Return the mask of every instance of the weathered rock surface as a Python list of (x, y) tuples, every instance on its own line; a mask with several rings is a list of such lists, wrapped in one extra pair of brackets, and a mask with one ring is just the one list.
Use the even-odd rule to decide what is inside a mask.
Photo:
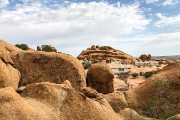
[(143, 61), (147, 61), (151, 60), (151, 54), (145, 55), (147, 54), (144, 54), (140, 56), (139, 59), (141, 59)]
[(88, 59), (86, 60), (99, 61), (105, 60), (107, 61), (116, 60), (121, 61), (121, 63), (127, 64), (127, 63), (131, 64), (135, 62), (136, 59), (132, 56), (125, 53), (119, 50), (117, 50), (111, 47), (107, 46), (93, 46), (95, 45), (91, 46), (91, 48), (87, 48), (87, 49), (82, 51), (81, 53), (77, 58), (80, 60), (84, 60)]
[(10, 57), (9, 54), (9, 52), (18, 51), (22, 51), (22, 50), (6, 42), (2, 40), (0, 40), (0, 58), (6, 63), (13, 64), (13, 62)]
[(126, 100), (125, 96), (123, 92), (113, 92), (115, 93), (111, 93), (104, 95), (106, 99), (109, 103), (113, 109), (116, 113), (122, 110), (123, 110), (123, 109), (128, 107), (128, 104)]
[(176, 115), (171, 117), (166, 120), (180, 120), (180, 114), (178, 114)]
[(15, 51), (21, 51), (21, 50), (12, 45), (1, 40), (0, 41), (0, 88), (4, 87), (11, 86), (15, 89), (19, 88), (18, 87), (19, 81), (21, 76), (19, 71), (12, 66), (13, 64), (13, 62), (10, 56), (9, 55), (10, 52)]
[(105, 63), (101, 62), (102, 63), (97, 63), (92, 65), (88, 71), (87, 74), (87, 86), (94, 88), (96, 90), (98, 91), (96, 92), (103, 93), (110, 93), (114, 92), (113, 80), (114, 76), (112, 71), (109, 66)]
[(142, 84), (136, 88), (129, 91), (127, 94), (128, 105), (133, 109), (134, 109), (139, 113), (141, 113), (149, 117), (162, 118), (167, 118), (177, 114), (180, 113), (180, 62), (177, 62), (170, 64), (164, 68), (159, 72), (147, 80)]
[(9, 63), (5, 63), (1, 60), (3, 59), (0, 59), (0, 88), (7, 87), (7, 86), (11, 86), (15, 89), (19, 88), (18, 87), (19, 81), (21, 76), (19, 71), (11, 66)]
[(13, 45), (9, 44), (9, 43), (2, 40), (0, 40), (0, 47), (1, 45), (0, 50), (3, 46), (7, 51), (11, 52), (18, 51), (22, 51), (22, 50)]
[(118, 114), (120, 118), (118, 119), (121, 120), (154, 120), (156, 119), (145, 117), (140, 115), (135, 111), (134, 110), (129, 108), (125, 108), (125, 109), (120, 111)]
[(95, 101), (74, 90), (74, 89), (64, 84), (44, 83), (35, 83), (37, 84), (32, 84), (27, 86), (22, 92), (20, 95), (16, 93), (14, 89), (12, 87), (8, 87), (0, 89), (0, 116), (1, 120), (36, 120), (34, 119), (41, 120), (119, 120), (118, 116), (113, 110), (105, 99), (103, 98)]
[(72, 56), (64, 54), (51, 53), (47, 52), (32, 52), (24, 51), (22, 52), (13, 52), (10, 54), (16, 68), (20, 71), (22, 76), (20, 82), (19, 86), (25, 86), (31, 83), (48, 82), (58, 83), (62, 83), (66, 80), (69, 80), (72, 84), (72, 85), (76, 90), (80, 90), (84, 87), (86, 86), (85, 79), (85, 73), (84, 68), (83, 68), (81, 63), (75, 58), (72, 57)]

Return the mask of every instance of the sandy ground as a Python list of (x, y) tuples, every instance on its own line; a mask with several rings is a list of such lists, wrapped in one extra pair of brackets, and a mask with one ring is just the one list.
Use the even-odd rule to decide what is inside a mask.
[[(134, 79), (131, 75), (128, 79), (127, 83), (129, 84), (129, 88), (134, 88), (138, 86), (138, 85), (142, 83), (147, 79), (143, 77), (145, 76), (138, 76), (138, 78)], [(164, 65), (160, 66), (162, 67), (155, 67), (157, 66), (149, 67), (143, 67), (139, 68), (135, 66), (133, 67), (131, 71), (132, 73), (137, 72), (135, 73), (146, 72), (156, 70), (161, 69), (166, 66)], [(120, 88), (127, 88), (128, 86), (127, 84), (116, 75), (114, 77), (114, 89), (116, 90)]]

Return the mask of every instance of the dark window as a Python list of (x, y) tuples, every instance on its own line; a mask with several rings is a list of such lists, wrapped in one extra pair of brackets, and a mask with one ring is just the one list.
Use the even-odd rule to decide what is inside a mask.
[(119, 71), (124, 71), (124, 68), (119, 68)]

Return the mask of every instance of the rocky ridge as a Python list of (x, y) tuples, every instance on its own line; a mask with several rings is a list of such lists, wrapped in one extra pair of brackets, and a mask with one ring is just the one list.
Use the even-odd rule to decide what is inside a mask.
[(127, 54), (119, 50), (117, 50), (111, 47), (107, 46), (93, 46), (95, 45), (91, 46), (92, 47), (85, 49), (87, 50), (83, 50), (77, 58), (80, 60), (85, 60), (98, 61), (102, 61), (104, 60), (108, 62), (109, 61), (119, 61), (124, 64), (132, 64), (137, 60), (132, 56)]

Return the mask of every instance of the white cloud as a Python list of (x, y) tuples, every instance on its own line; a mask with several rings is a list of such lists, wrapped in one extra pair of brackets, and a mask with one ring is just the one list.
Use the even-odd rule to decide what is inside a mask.
[(66, 6), (60, 6), (56, 9), (52, 9), (46, 8), (40, 4), (32, 4), (31, 6), (25, 5), (17, 5), (15, 10), (11, 11), (5, 10), (0, 13), (0, 28), (1, 34), (0, 38), (7, 40), (13, 43), (27, 43), (32, 46), (44, 44), (52, 44), (57, 47), (61, 51), (68, 52), (71, 54), (75, 54), (79, 53), (82, 49), (87, 47), (93, 44), (108, 44), (108, 41), (114, 40), (123, 35), (127, 35), (134, 32), (145, 29), (150, 21), (145, 18), (142, 12), (137, 5), (112, 5), (106, 2), (91, 2), (89, 3), (73, 3)]
[(175, 27), (179, 29), (180, 29), (180, 14), (178, 15), (173, 16), (169, 17), (166, 16), (161, 14), (162, 13), (158, 13), (157, 16), (157, 18), (158, 16), (160, 20), (155, 23), (155, 25), (160, 27), (161, 26), (170, 26), (174, 28)]
[(157, 5), (158, 7), (160, 5), (165, 6), (169, 6), (176, 5), (180, 3), (180, 0), (145, 0), (145, 1), (147, 4), (152, 3)]
[(164, 6), (175, 5), (179, 3), (180, 3), (180, 0), (166, 0), (161, 4)]
[(152, 3), (160, 1), (158, 0), (145, 0), (147, 4), (148, 3)]
[(0, 8), (5, 6), (9, 4), (9, 0), (0, 0)]
[[(144, 35), (133, 37), (126, 38), (127, 41), (134, 41), (125, 45), (127, 46), (122, 46), (121, 49), (124, 50), (130, 54), (134, 54), (135, 56), (139, 56), (141, 54), (145, 54), (143, 53), (149, 54), (147, 53), (154, 55), (154, 56), (163, 55), (180, 55), (180, 32), (171, 32), (167, 33), (163, 33)], [(117, 47), (118, 49), (118, 46)]]

